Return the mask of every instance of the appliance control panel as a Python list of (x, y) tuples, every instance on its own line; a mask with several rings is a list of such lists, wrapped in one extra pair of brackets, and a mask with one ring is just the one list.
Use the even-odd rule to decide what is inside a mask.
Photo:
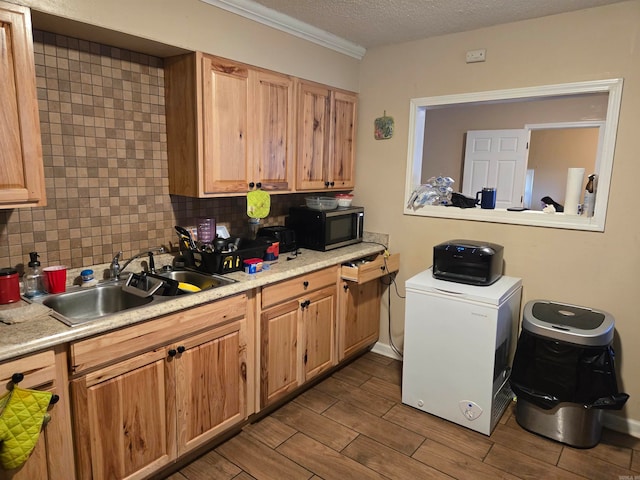
[(468, 420), (472, 421), (478, 418), (483, 413), (483, 409), (478, 405), (474, 402), (466, 400), (461, 400), (459, 404), (460, 409), (463, 414)]

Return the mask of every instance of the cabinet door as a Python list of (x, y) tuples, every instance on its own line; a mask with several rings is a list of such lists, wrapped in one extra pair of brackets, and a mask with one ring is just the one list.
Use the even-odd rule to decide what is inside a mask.
[(263, 312), (261, 318), (261, 385), (260, 400), (263, 408), (297, 388), (301, 383), (298, 372), (299, 360), (298, 348), (299, 340), (299, 330), (298, 326), (301, 307), (299, 301), (291, 301)]
[(74, 420), (76, 437), (78, 475), (80, 479), (134, 479), (143, 478), (175, 459), (175, 441), (170, 441), (172, 433), (175, 439), (175, 415), (167, 405), (172, 405), (175, 400), (166, 381), (165, 369), (169, 364), (165, 358), (165, 350), (161, 348), (87, 375), (71, 382), (74, 404)]
[(303, 82), (298, 83), (298, 94), (297, 177), (297, 188), (301, 190), (324, 190), (328, 185), (328, 169), (330, 129), (330, 111), (331, 97), (329, 88)]
[(336, 290), (335, 285), (318, 291), (306, 296), (303, 301), (302, 318), (304, 342), (303, 361), (303, 377), (305, 381), (310, 379), (335, 365), (336, 361), (334, 344), (335, 335)]
[(45, 351), (0, 364), (0, 395), (5, 394), (5, 386), (9, 386), (13, 374), (22, 373), (24, 377), (19, 383), (20, 388), (43, 390), (58, 396), (58, 401), (49, 407), (48, 412), (51, 419), (43, 428), (35, 447), (27, 461), (19, 469), (9, 470), (0, 469), (0, 480), (53, 480), (61, 478), (75, 480), (69, 401), (67, 386), (67, 358), (65, 349), (61, 346)]
[(35, 69), (30, 12), (28, 8), (0, 1), (0, 86), (0, 103), (2, 110), (0, 117), (0, 192), (0, 208), (11, 208), (25, 206), (46, 206), (41, 140), (36, 90)]
[[(19, 469), (11, 470), (4, 470), (0, 467), (0, 480), (46, 480), (48, 479), (55, 480), (56, 475), (63, 475), (67, 478), (73, 478), (73, 471), (56, 469), (56, 453), (60, 447), (57, 434), (55, 421), (60, 422), (56, 415), (55, 408), (50, 408), (49, 413), (52, 419), (43, 429), (39, 439), (28, 460)], [(38, 390), (48, 391), (54, 394), (58, 394), (57, 388), (39, 388)]]
[(288, 76), (262, 71), (250, 72), (254, 89), (254, 100), (250, 103), (252, 107), (252, 133), (250, 142), (253, 146), (253, 160), (254, 166), (253, 175), (249, 180), (255, 184), (260, 183), (263, 190), (276, 191), (288, 191), (293, 189), (293, 155), (294, 97), (292, 80)]
[(347, 357), (376, 342), (379, 336), (381, 287), (378, 279), (360, 284), (353, 282), (343, 282), (343, 287), (341, 293), (341, 319), (340, 323), (339, 356), (340, 361)]
[(229, 427), (246, 419), (247, 391), (247, 351), (245, 327), (247, 321), (241, 320), (187, 339), (175, 346), (176, 355), (172, 360), (175, 370), (178, 443), (178, 456), (209, 440)]
[(240, 192), (247, 190), (250, 169), (247, 139), (248, 123), (249, 73), (246, 66), (209, 56), (202, 57), (203, 146), (202, 170), (204, 194)]
[(332, 94), (331, 117), (331, 140), (329, 156), (329, 176), (330, 188), (337, 189), (350, 189), (354, 187), (355, 140), (355, 133), (357, 106), (357, 95), (337, 91)]

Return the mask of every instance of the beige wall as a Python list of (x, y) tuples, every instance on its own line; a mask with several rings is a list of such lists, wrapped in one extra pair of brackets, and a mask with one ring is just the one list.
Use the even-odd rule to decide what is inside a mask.
[[(637, 347), (640, 331), (634, 299), (638, 296), (636, 269), (640, 266), (640, 226), (633, 208), (637, 198), (635, 184), (640, 175), (640, 164), (637, 159), (640, 100), (640, 0), (615, 5), (370, 50), (362, 62), (212, 7), (197, 0), (11, 0), (39, 11), (192, 50), (200, 50), (351, 90), (360, 91), (356, 203), (367, 208), (367, 230), (391, 233), (391, 249), (402, 253), (401, 272), (397, 280), (403, 294), (405, 280), (431, 264), (432, 245), (456, 237), (492, 241), (505, 245), (506, 274), (524, 278), (524, 300), (542, 298), (597, 307), (610, 311), (616, 317), (618, 363), (622, 374), (622, 388), (632, 396), (622, 414), (640, 421), (640, 351)], [(598, 79), (624, 76), (625, 80), (606, 231), (597, 233), (403, 216), (409, 98)], [(396, 120), (394, 138), (382, 141), (373, 140), (373, 120), (385, 111)], [(402, 342), (404, 301), (392, 295), (392, 331), (397, 344)], [(487, 62), (467, 65), (464, 61), (466, 50), (487, 48)], [(387, 324), (382, 324), (382, 341), (387, 341)]]
[(308, 79), (351, 90), (357, 90), (359, 61), (304, 40), (260, 24), (197, 0), (9, 0), (15, 3), (26, 5), (35, 10), (76, 21), (190, 50), (197, 50)]
[[(524, 302), (538, 298), (595, 307), (609, 311), (616, 319), (617, 362), (621, 373), (621, 388), (632, 396), (621, 414), (635, 421), (637, 432), (640, 420), (640, 347), (640, 325), (638, 309), (640, 254), (640, 225), (637, 210), (637, 181), (640, 176), (638, 133), (640, 122), (640, 0), (620, 4), (369, 50), (362, 63), (361, 72), (356, 203), (366, 206), (368, 231), (391, 232), (391, 250), (402, 253), (401, 269), (397, 281), (403, 295), (405, 280), (431, 265), (433, 244), (456, 238), (466, 238), (496, 242), (505, 246), (506, 274), (523, 278)], [(402, 215), (403, 207), (410, 98), (609, 78), (624, 77), (624, 87), (613, 170), (608, 215), (604, 233), (587, 232)], [(385, 111), (396, 119), (395, 133), (392, 139), (377, 142), (373, 137), (373, 120)], [(402, 344), (404, 302), (392, 294), (392, 332), (396, 343)], [(465, 64), (465, 51), (487, 48), (487, 59), (485, 63)], [(456, 338), (451, 338), (452, 355), (456, 353)], [(388, 327), (383, 324), (383, 337)]]
[[(534, 101), (496, 103), (490, 102), (471, 105), (464, 105), (428, 110), (426, 114), (422, 174), (423, 183), (432, 176), (447, 176), (453, 178), (456, 182), (454, 190), (462, 191), (466, 131), (475, 130), (521, 129), (528, 124), (534, 124), (604, 120), (606, 118), (608, 94), (597, 93), (566, 98), (547, 99)], [(566, 175), (566, 170), (562, 166), (561, 175)]]
[(545, 196), (549, 196), (557, 202), (563, 204), (566, 193), (566, 178), (568, 168), (586, 168), (583, 183), (585, 187), (589, 175), (595, 171), (595, 167), (599, 135), (599, 128), (569, 128), (567, 129), (548, 129), (532, 130), (530, 140), (530, 148), (527, 167), (534, 171), (534, 177), (531, 210), (541, 210), (544, 205), (540, 200)]

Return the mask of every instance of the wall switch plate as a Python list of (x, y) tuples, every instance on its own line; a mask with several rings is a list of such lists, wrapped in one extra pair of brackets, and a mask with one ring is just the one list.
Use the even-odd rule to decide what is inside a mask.
[(486, 49), (479, 49), (477, 50), (467, 51), (466, 56), (466, 63), (470, 63), (483, 62), (486, 60)]

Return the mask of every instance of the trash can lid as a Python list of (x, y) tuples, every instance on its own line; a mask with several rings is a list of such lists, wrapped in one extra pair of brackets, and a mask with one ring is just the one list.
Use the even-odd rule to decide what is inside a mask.
[(613, 340), (615, 322), (613, 316), (601, 310), (596, 310), (586, 307), (552, 302), (544, 300), (531, 300), (524, 306), (522, 330), (544, 337), (573, 344), (588, 346), (605, 346), (610, 344)]

